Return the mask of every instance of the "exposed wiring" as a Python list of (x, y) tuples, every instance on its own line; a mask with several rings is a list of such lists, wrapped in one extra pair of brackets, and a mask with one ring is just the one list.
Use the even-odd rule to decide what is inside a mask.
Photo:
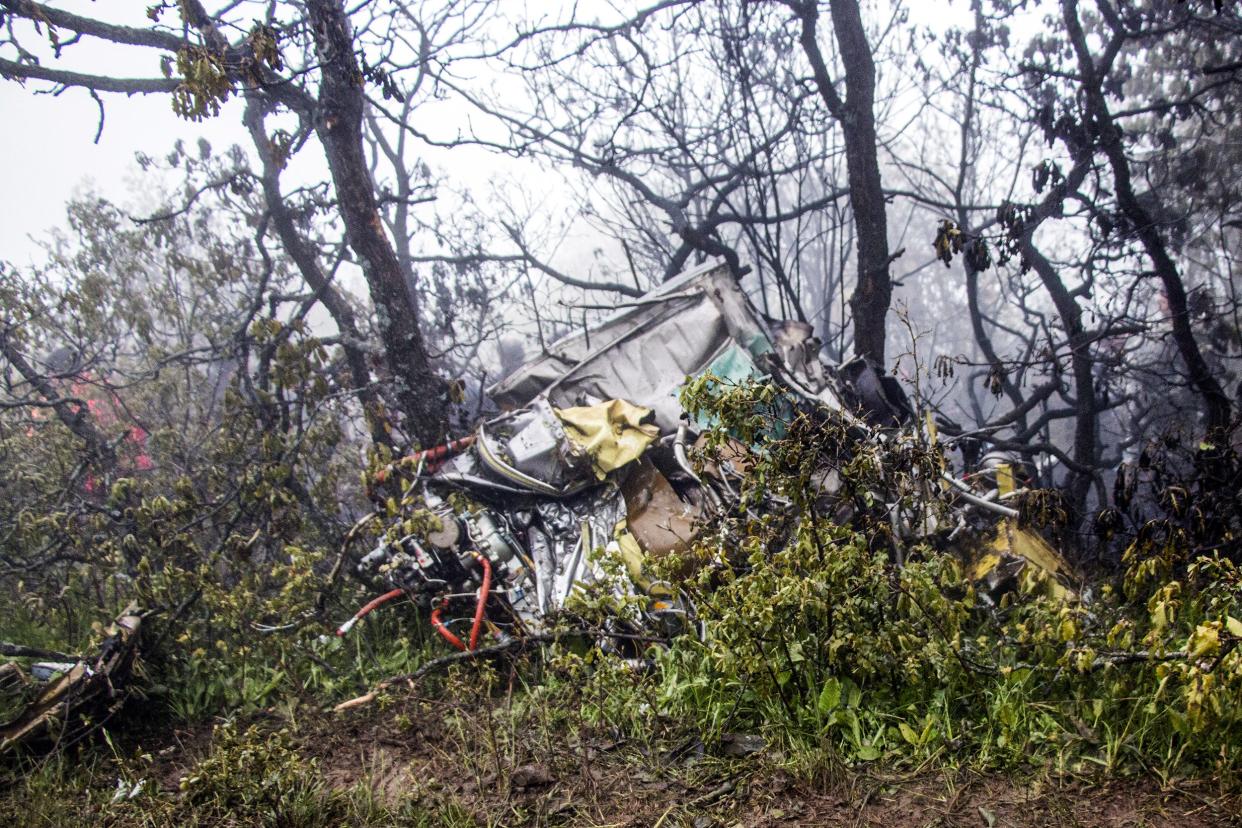
[(480, 487), (515, 495), (528, 496), (532, 493), (529, 489), (506, 485), (473, 475), (451, 472), (437, 474), (436, 481), (455, 484), (465, 487)]
[(449, 644), (462, 651), (466, 650), (467, 648), (458, 637), (449, 630), (440, 617), (441, 610), (447, 605), (448, 599), (446, 596), (433, 609), (430, 616), (430, 620), (433, 627)]

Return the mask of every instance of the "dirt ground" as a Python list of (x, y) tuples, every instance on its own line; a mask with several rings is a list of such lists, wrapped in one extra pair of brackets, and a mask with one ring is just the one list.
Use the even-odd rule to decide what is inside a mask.
[[(483, 724), (487, 711), (477, 712), (475, 729), (445, 715), (442, 703), (424, 699), (386, 709), (371, 708), (302, 718), (298, 726), (300, 744), (332, 788), (369, 787), (376, 798), (392, 804), (409, 797), (436, 814), (447, 805), (483, 826), (623, 826), (707, 828), (711, 826), (978, 826), (1175, 826), (1179, 828), (1240, 824), (1238, 800), (1210, 781), (1184, 781), (1165, 786), (1150, 778), (1094, 782), (1045, 774), (984, 775), (964, 770), (938, 770), (902, 774), (871, 770), (842, 772), (835, 778), (807, 782), (784, 772), (761, 750), (741, 757), (709, 756), (697, 745), (656, 752), (584, 732), (567, 738), (531, 733), (496, 733)], [(164, 749), (164, 786), (175, 790), (176, 779), (211, 742), (208, 730), (180, 733), (174, 749)]]

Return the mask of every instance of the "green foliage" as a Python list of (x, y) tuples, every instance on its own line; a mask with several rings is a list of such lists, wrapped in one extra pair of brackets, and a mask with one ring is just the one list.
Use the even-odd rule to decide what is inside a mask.
[(335, 803), (322, 793), (322, 784), (315, 777), (317, 766), (314, 760), (303, 757), (294, 747), (291, 735), (286, 729), (262, 735), (254, 725), (242, 731), (232, 722), (217, 727), (212, 752), (179, 782), (184, 795), (177, 805), (179, 810), (197, 813), (200, 817), (213, 814), (265, 826), (312, 826), (331, 821)]
[[(250, 296), (257, 283), (278, 289), (290, 275), (280, 266), (260, 273), (245, 228), (201, 214), (138, 226), (107, 202), (85, 200), (70, 209), (74, 239), (51, 246), (47, 273), (7, 274), (3, 282), (5, 320), (31, 363), (46, 373), (53, 392), (75, 397), (65, 409), (55, 409), (37, 395), (15, 395), (0, 414), (0, 638), (72, 653), (92, 653), (104, 627), (130, 601), (155, 614), (143, 650), (155, 698), (179, 718), (194, 720), (225, 710), (253, 710), (308, 687), (357, 690), (357, 656), (319, 643), (342, 599), (352, 605), (356, 596), (339, 585), (327, 592), (324, 582), (354, 512), (367, 508), (353, 483), (361, 450), (349, 428), (352, 401), (335, 383), (331, 354), (300, 317), (285, 321), (259, 316)], [(97, 454), (74, 428), (78, 417), (114, 450)], [(59, 352), (61, 363), (42, 363)]]
[[(755, 406), (767, 400), (763, 387), (699, 388), (690, 389), (689, 407), (708, 409), (719, 423), (714, 440), (741, 439), (756, 446), (751, 480), (792, 503), (787, 515), (733, 517), (696, 552), (701, 560), (729, 561), (685, 582), (706, 625), (703, 639), (682, 638), (666, 650), (652, 651), (658, 668), (651, 676), (631, 676), (628, 704), (601, 707), (603, 716), (629, 715), (631, 729), (677, 720), (716, 740), (733, 731), (759, 731), (796, 761), (818, 765), (886, 759), (893, 762), (964, 761), (990, 767), (1042, 763), (1076, 771), (1099, 765), (1114, 771), (1135, 767), (1175, 774), (1196, 767), (1224, 775), (1236, 771), (1242, 741), (1242, 713), (1234, 702), (1242, 688), (1242, 579), (1235, 564), (1215, 555), (1180, 564), (1131, 549), (1121, 589), (1106, 583), (1090, 603), (1062, 602), (1039, 595), (1011, 595), (997, 610), (984, 608), (951, 552), (904, 547), (897, 567), (887, 541), (833, 524), (808, 492), (812, 468), (831, 458), (846, 481), (840, 490), (860, 501), (879, 488), (883, 468), (902, 469), (886, 479), (915, 496), (936, 462), (934, 451), (918, 446), (864, 447), (850, 456), (839, 454), (840, 430), (790, 423), (788, 438), (773, 439), (754, 420)], [(655, 703), (630, 704), (638, 695)]]
[[(1090, 603), (1062, 603), (1039, 595), (1012, 596), (995, 609), (982, 605), (953, 551), (904, 542), (908, 529), (949, 525), (938, 480), (944, 457), (916, 434), (872, 440), (851, 426), (799, 408), (772, 384), (729, 383), (707, 375), (688, 384), (682, 399), (689, 412), (712, 423), (700, 461), (740, 450), (746, 458), (739, 508), (705, 528), (687, 561), (652, 563), (652, 578), (677, 585), (695, 609), (705, 632), (649, 651), (655, 669), (643, 673), (583, 642), (559, 644), (515, 706), (550, 741), (585, 726), (623, 735), (638, 745), (685, 733), (714, 745), (739, 732), (758, 732), (789, 765), (810, 771), (884, 759), (892, 763), (964, 762), (990, 768), (1040, 762), (1067, 769), (1236, 772), (1241, 741), (1242, 573), (1223, 555), (1192, 555), (1193, 542), (1178, 523), (1142, 535), (1127, 552), (1125, 577), (1099, 588)], [(19, 406), (0, 411), (0, 553), (10, 576), (0, 582), (0, 637), (71, 652), (91, 652), (103, 625), (131, 600), (156, 612), (144, 650), (149, 697), (179, 722), (276, 709), (293, 724), (307, 699), (318, 705), (362, 692), (376, 680), (414, 668), (432, 652), (422, 629), (393, 608), (370, 618), (345, 640), (324, 635), (362, 601), (359, 593), (324, 581), (357, 514), (369, 511), (356, 484), (360, 452), (347, 427), (353, 413), (333, 378), (331, 355), (303, 323), (238, 313), (255, 278), (207, 228), (195, 228), (195, 244), (178, 245), (168, 231), (130, 231), (108, 205), (82, 206), (76, 226), (86, 241), (58, 263), (81, 277), (53, 291), (33, 280), (4, 282), (8, 312), (21, 317), (22, 347), (49, 352), (69, 329), (78, 342), (105, 342), (112, 356), (81, 394), (126, 412), (94, 423), (108, 441), (122, 446), (133, 421), (146, 424), (145, 467), (123, 452), (111, 464), (91, 455), (69, 418)], [(181, 799), (137, 797), (107, 807), (151, 824), (237, 816), (259, 824), (316, 825), (343, 815), (341, 797), (326, 792), (285, 733), (268, 733), (221, 727), (212, 751), (189, 775)], [(382, 449), (371, 454), (367, 494), (387, 496), (388, 521), (370, 521), (365, 530), (399, 536), (428, 529), (436, 517), (416, 509), (408, 482), (389, 479), (397, 464)], [(606, 555), (597, 561), (607, 576), (570, 602), (577, 619), (604, 628), (646, 597), (616, 599), (612, 581), (625, 578), (623, 562)], [(222, 380), (209, 362), (165, 363), (199, 341), (243, 343), (216, 355), (256, 366)], [(1058, 511), (1055, 498), (1032, 498), (1022, 513), (1037, 524)], [(177, 297), (201, 290), (210, 312), (195, 317)], [(45, 770), (23, 781), (33, 799), (54, 787)], [(479, 708), (503, 685), (491, 672), (482, 673)], [(520, 756), (516, 730), (505, 748)]]
[(170, 825), (207, 828), (244, 825), (289, 828), (334, 828), (338, 826), (409, 826), (413, 828), (477, 824), (468, 811), (452, 800), (424, 807), (407, 796), (389, 802), (377, 798), (365, 773), (350, 787), (332, 787), (303, 740), (288, 726), (273, 730), (229, 721), (214, 728), (210, 748), (185, 770), (172, 790), (161, 789), (158, 777), (168, 772), (150, 752), (124, 753), (114, 746), (111, 758), (98, 753), (75, 762), (61, 756), (36, 765), (11, 768), (0, 796), (0, 823), (25, 828), (57, 828), (72, 824), (159, 828)]
[[(222, 104), (234, 93), (238, 79), (243, 78), (250, 83), (260, 84), (265, 81), (264, 71), (283, 69), (283, 59), (279, 50), (279, 37), (275, 28), (255, 21), (246, 41), (250, 53), (243, 52), (239, 60), (237, 56), (227, 56), (211, 48), (198, 45), (187, 45), (176, 52), (175, 69), (182, 82), (172, 93), (173, 112), (181, 117), (196, 122), (219, 115)], [(167, 77), (173, 77), (173, 62), (166, 57), (161, 67)]]
[[(82, 787), (85, 780), (96, 776), (107, 777), (101, 760), (95, 757), (84, 763), (75, 763), (63, 757), (56, 757), (37, 766), (17, 768), (3, 779), (5, 791), (0, 797), (0, 823), (25, 828), (60, 828), (77, 823), (91, 807), (90, 796)], [(94, 798), (103, 798), (101, 793)]]

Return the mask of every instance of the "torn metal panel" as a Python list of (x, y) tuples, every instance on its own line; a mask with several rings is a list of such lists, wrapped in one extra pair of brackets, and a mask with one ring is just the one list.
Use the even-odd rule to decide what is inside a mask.
[(1061, 601), (1075, 600), (1078, 595), (1069, 582), (1071, 568), (1061, 555), (1046, 541), (1032, 530), (1020, 527), (1011, 519), (1002, 519), (982, 543), (969, 550), (966, 575), (970, 580), (980, 585), (985, 596), (995, 605), (1006, 593), (1039, 594)]
[(658, 557), (685, 552), (697, 533), (697, 525), (703, 515), (700, 508), (681, 499), (663, 474), (648, 459), (642, 459), (627, 475), (621, 487), (626, 507), (626, 525), (643, 553), (649, 556)]
[(739, 353), (754, 367), (753, 375), (773, 376), (797, 395), (851, 419), (855, 408), (874, 415), (874, 425), (893, 425), (908, 420), (909, 406), (896, 380), (857, 359), (840, 375), (820, 359), (820, 343), (807, 323), (767, 319), (755, 308), (726, 265), (710, 263), (674, 278), (636, 302), (629, 303), (588, 332), (577, 333), (557, 341), (543, 354), (487, 390), (492, 399), (502, 407), (518, 408), (542, 397), (558, 408), (588, 405), (611, 399), (622, 399), (653, 408), (655, 423), (664, 434), (675, 430), (682, 411), (676, 396), (686, 376), (697, 376), (727, 356), (728, 367), (739, 368)]
[(778, 321), (770, 324), (773, 332), (773, 345), (783, 364), (793, 375), (803, 378), (803, 384), (817, 392), (827, 386), (830, 379), (826, 367), (820, 358), (821, 341), (814, 336), (813, 326), (809, 323), (797, 321)]
[(552, 611), (563, 608), (576, 586), (596, 583), (606, 577), (596, 558), (597, 553), (614, 541), (619, 526), (626, 517), (625, 501), (615, 483), (611, 483), (567, 501), (544, 501), (536, 504), (535, 509), (541, 519), (542, 533), (546, 538), (552, 566), (542, 579), (546, 592), (546, 604)]
[(653, 408), (655, 424), (666, 434), (675, 429), (682, 412), (676, 395), (686, 376), (698, 374), (727, 347), (737, 344), (756, 355), (773, 350), (767, 328), (726, 267), (712, 264), (682, 274), (587, 332), (569, 336), (552, 345), (545, 355), (526, 365), (487, 391), (500, 406), (523, 407), (542, 394), (557, 408), (589, 405), (611, 399), (624, 399)]
[[(756, 310), (727, 267), (714, 263), (686, 272), (591, 329), (565, 338), (489, 390), (493, 400), (510, 411), (479, 426), (471, 444), (461, 440), (457, 455), (421, 479), (426, 502), (440, 521), (424, 538), (408, 537), (367, 557), (366, 572), (424, 596), (436, 591), (459, 598), (464, 610), (474, 589), (494, 580), (493, 602), (527, 627), (538, 626), (543, 615), (562, 609), (577, 584), (591, 584), (603, 576), (592, 560), (596, 549), (610, 549), (624, 561), (634, 584), (642, 584), (642, 558), (685, 552), (693, 539), (705, 508), (715, 511), (738, 498), (734, 484), (746, 473), (745, 446), (698, 475), (686, 457), (688, 428), (678, 395), (687, 378), (709, 372), (723, 382), (777, 381), (788, 391), (776, 404), (783, 411), (796, 404), (822, 405), (852, 421), (841, 400), (869, 400), (868, 395), (838, 388), (836, 374), (819, 359), (820, 346), (808, 324), (766, 319)], [(481, 503), (463, 512), (445, 508), (444, 486), (458, 487)], [(645, 455), (663, 434), (670, 441), (661, 447), (665, 470), (685, 484), (680, 493)], [(882, 380), (863, 368), (856, 377), (883, 390)], [(470, 555), (483, 554), (489, 567), (485, 578)]]
[[(651, 581), (651, 559), (686, 554), (706, 517), (737, 509), (759, 447), (728, 440), (702, 467), (692, 466), (687, 450), (713, 423), (689, 418), (677, 398), (687, 378), (709, 373), (721, 383), (772, 382), (780, 389), (764, 407), (776, 439), (796, 410), (843, 422), (839, 459), (848, 459), (862, 442), (886, 440), (912, 417), (911, 405), (896, 380), (861, 358), (835, 368), (824, 363), (810, 324), (764, 318), (751, 303), (726, 266), (711, 264), (682, 274), (588, 331), (564, 338), (489, 390), (494, 400), (509, 411), (479, 426), (474, 436), (431, 451), (436, 458), (456, 454), (420, 478), (415, 491), (435, 517), (430, 528), (379, 547), (364, 559), (360, 571), (433, 607), (433, 624), (452, 646), (465, 647), (449, 627), (473, 622), (470, 641), (477, 639), (479, 618), (486, 618), (496, 637), (538, 631), (569, 604), (576, 590), (593, 586), (616, 598), (615, 624), (670, 629), (687, 620), (683, 597), (674, 584)], [(997, 596), (1013, 584), (1063, 590), (1064, 562), (1040, 539), (1003, 521), (992, 541), (967, 562), (970, 578)], [(895, 537), (924, 538), (941, 530), (934, 511), (923, 507), (946, 492), (936, 481), (913, 481), (911, 491), (866, 493), (887, 506)], [(833, 462), (827, 462), (810, 477), (822, 513), (845, 525), (855, 518), (855, 499)], [(943, 472), (959, 500), (956, 534), (968, 528), (965, 516), (971, 508), (1016, 518), (997, 492), (981, 493)], [(784, 508), (789, 502), (770, 494), (758, 508)]]
[(507, 414), (479, 426), (473, 449), (487, 472), (505, 482), (542, 495), (557, 497), (566, 496), (591, 484), (594, 480), (589, 455), (566, 437), (563, 424), (545, 400), (537, 399), (529, 408)]
[(636, 460), (659, 435), (658, 427), (648, 422), (651, 409), (614, 398), (588, 406), (554, 409), (544, 397), (538, 397), (528, 407), (506, 413), (479, 426), (473, 444), (452, 459), (430, 479), (503, 493), (525, 493), (548, 497), (569, 497), (603, 480), (610, 473)]

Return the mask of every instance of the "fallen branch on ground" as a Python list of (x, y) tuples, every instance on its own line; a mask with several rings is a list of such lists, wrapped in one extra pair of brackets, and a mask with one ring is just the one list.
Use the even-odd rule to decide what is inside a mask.
[(13, 657), (47, 659), (62, 662), (76, 662), (86, 660), (82, 657), (71, 655), (56, 651), (26, 646), (5, 641), (0, 641), (0, 656)]
[(135, 605), (130, 605), (109, 628), (98, 655), (88, 660), (78, 660), (71, 669), (48, 682), (36, 698), (11, 721), (0, 723), (0, 753), (18, 745), (31, 743), (43, 736), (51, 736), (53, 749), (75, 743), (81, 737), (96, 730), (100, 722), (99, 711), (104, 710), (104, 718), (111, 716), (132, 693), (129, 682), (138, 654), (139, 635), (144, 615)]
[(363, 695), (338, 704), (333, 708), (333, 712), (339, 712), (361, 706), (374, 701), (378, 694), (387, 688), (400, 683), (412, 683), (427, 675), (444, 669), (454, 664), (499, 656), (514, 651), (519, 651), (531, 646), (555, 642), (567, 637), (584, 634), (582, 630), (568, 630), (563, 632), (539, 634), (516, 638), (494, 645), (473, 650), (457, 652), (428, 662), (412, 672), (384, 679), (371, 691)]

